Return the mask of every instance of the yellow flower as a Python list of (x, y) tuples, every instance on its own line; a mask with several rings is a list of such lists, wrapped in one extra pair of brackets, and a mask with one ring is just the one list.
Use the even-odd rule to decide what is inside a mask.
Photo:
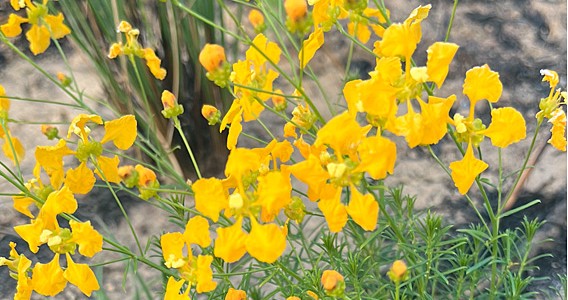
[(187, 288), (186, 291), (181, 294), (180, 295), (180, 290), (181, 290), (186, 280), (182, 279), (181, 278), (178, 282), (173, 276), (169, 276), (164, 297), (164, 300), (190, 300), (190, 298), (188, 294), (190, 290), (191, 289)]
[(284, 207), (290, 203), (291, 197), (292, 186), (289, 174), (277, 171), (267, 173), (267, 174), (258, 178), (259, 185), (258, 186), (258, 202), (262, 207), (263, 215), (268, 215), (262, 220), (271, 221)]
[(167, 73), (165, 69), (160, 67), (161, 61), (155, 53), (153, 49), (149, 48), (142, 48), (137, 39), (140, 33), (138, 29), (134, 29), (127, 21), (120, 21), (117, 31), (125, 34), (126, 38), (126, 42), (125, 46), (120, 43), (113, 43), (109, 50), (108, 58), (113, 59), (120, 55), (127, 55), (132, 57), (136, 56), (145, 60), (147, 65), (154, 77), (160, 80), (164, 79)]
[(87, 138), (90, 131), (86, 126), (87, 122), (92, 122), (98, 124), (103, 124), (103, 121), (101, 117), (96, 115), (79, 114), (72, 120), (67, 134), (67, 138), (70, 138), (73, 133), (77, 134), (83, 141), (87, 141)]
[(429, 81), (435, 82), (438, 88), (441, 87), (446, 77), (449, 70), (449, 66), (459, 47), (459, 46), (453, 43), (436, 42), (430, 46), (427, 51), (428, 55), (426, 65)]
[(266, 36), (261, 33), (256, 36), (251, 43), (255, 46), (251, 46), (246, 52), (246, 59), (252, 63), (257, 76), (261, 74), (266, 73), (266, 68), (265, 64), (268, 62), (275, 65), (279, 62), (281, 53), (282, 51), (277, 44), (268, 40)]
[(44, 229), (44, 221), (38, 218), (38, 219), (31, 220), (30, 224), (26, 224), (22, 225), (14, 226), (14, 229), (22, 239), (26, 241), (31, 252), (36, 253), (39, 249), (39, 245), (43, 244), (40, 240), (40, 236)]
[(46, 264), (38, 263), (34, 266), (31, 280), (34, 290), (38, 293), (44, 296), (54, 296), (63, 291), (67, 283), (62, 270), (59, 263), (59, 256), (60, 256), (57, 252), (50, 263)]
[(35, 203), (35, 201), (33, 198), (22, 196), (13, 196), (13, 206), (15, 210), (33, 219), (34, 217), (29, 208), (30, 205)]
[(187, 262), (183, 254), (183, 249), (185, 242), (183, 234), (179, 232), (175, 232), (171, 233), (167, 233), (162, 235), (160, 239), (160, 244), (162, 251), (164, 262), (167, 268), (180, 268), (184, 266)]
[(216, 229), (217, 237), (215, 240), (214, 251), (215, 258), (216, 257), (222, 258), (225, 262), (230, 263), (238, 261), (246, 252), (246, 246), (247, 234), (241, 229), (242, 223), (241, 219), (238, 219), (233, 225), (224, 228), (220, 227)]
[(541, 71), (540, 69), (540, 73), (543, 77), (542, 81), (546, 81), (549, 82), (551, 90), (552, 89), (554, 89), (559, 82), (559, 77), (556, 71), (546, 69), (542, 69)]
[(283, 135), (284, 137), (288, 137), (297, 138), (298, 136), (296, 132), (296, 126), (293, 124), (289, 122), (287, 122), (284, 126), (283, 130), (284, 134)]
[(397, 261), (394, 261), (388, 273), (389, 278), (393, 281), (393, 282), (398, 283), (401, 281), (406, 280), (407, 274), (407, 267), (404, 261), (400, 260), (395, 260)]
[(22, 31), (21, 26), (22, 23), (26, 23), (28, 20), (19, 16), (15, 14), (10, 14), (7, 23), (0, 26), (0, 29), (5, 36), (11, 38), (11, 37), (15, 37), (21, 34)]
[(322, 167), (318, 158), (313, 155), (309, 155), (308, 159), (295, 164), (289, 167), (290, 172), (299, 180), (307, 184), (308, 186), (308, 198), (313, 201), (319, 199), (324, 192), (326, 188), (326, 181), (331, 177)]
[(7, 266), (10, 271), (10, 277), (11, 277), (17, 280), (16, 293), (14, 296), (14, 299), (30, 299), (33, 288), (31, 280), (28, 276), (28, 271), (30, 268), (32, 262), (26, 257), (22, 254), (18, 254), (16, 250), (16, 243), (10, 241), (9, 246), (11, 249), (9, 253), (9, 258), (0, 257), (0, 266)]
[(200, 178), (191, 186), (195, 196), (195, 207), (197, 211), (210, 218), (213, 222), (217, 222), (219, 217), (219, 213), (224, 209), (228, 208), (228, 194), (227, 190), (223, 188), (222, 182), (216, 178)]
[(566, 139), (566, 114), (562, 108), (558, 108), (552, 113), (552, 117), (547, 121), (553, 124), (551, 131), (552, 137), (547, 141), (557, 149), (561, 151), (566, 151), (567, 140)]
[(460, 194), (466, 194), (475, 180), (476, 177), (485, 170), (489, 166), (484, 162), (474, 157), (473, 150), (471, 143), (469, 143), (465, 154), (462, 160), (453, 162), (448, 166), (451, 170), (451, 176)]
[(526, 137), (526, 128), (525, 121), (521, 113), (511, 107), (507, 107), (503, 108), (499, 108), (491, 110), (492, 121), (488, 128), (484, 131), (482, 131), (483, 134), (491, 139), (492, 144), (497, 147), (504, 148), (508, 147), (510, 144), (518, 142)]
[(63, 274), (64, 278), (72, 284), (76, 286), (80, 289), (82, 293), (89, 297), (91, 296), (92, 291), (101, 289), (100, 287), (94, 273), (87, 264), (76, 264), (72, 259), (68, 252), (66, 253), (67, 263), (67, 267)]
[(105, 122), (104, 124), (105, 130), (105, 134), (100, 142), (103, 144), (111, 140), (118, 149), (125, 150), (129, 149), (133, 144), (136, 138), (137, 134), (137, 123), (134, 115), (126, 115), (117, 119)]
[(351, 186), (351, 198), (347, 207), (347, 211), (355, 223), (361, 226), (364, 230), (368, 231), (372, 231), (376, 228), (379, 212), (379, 208), (378, 203), (370, 193), (363, 195), (353, 186)]
[(224, 49), (222, 46), (215, 44), (206, 44), (201, 51), (199, 55), (199, 61), (204, 68), (209, 72), (213, 72), (219, 68), (226, 60)]
[(100, 178), (109, 182), (116, 183), (120, 183), (121, 179), (118, 173), (118, 169), (119, 159), (117, 155), (111, 158), (103, 156), (97, 157), (97, 162), (100, 168), (94, 171)]
[(12, 7), (16, 10), (27, 6), (27, 12), (28, 18), (24, 18), (11, 14), (7, 23), (0, 26), (0, 30), (8, 37), (15, 37), (22, 33), (21, 23), (29, 23), (31, 26), (25, 35), (30, 44), (30, 50), (35, 55), (42, 53), (50, 46), (50, 38), (59, 39), (71, 33), (70, 29), (63, 23), (64, 18), (62, 14), (54, 15), (48, 15), (47, 0), (44, 0), (41, 4), (28, 1), (14, 5), (16, 3), (12, 3)]
[(113, 59), (123, 54), (123, 52), (122, 45), (117, 43), (113, 43), (110, 47), (108, 55), (108, 58)]
[(343, 113), (334, 117), (330, 120), (318, 131), (316, 140), (315, 140), (314, 145), (322, 145), (324, 144), (330, 146), (335, 152), (336, 156), (347, 155), (353, 157), (358, 145), (371, 128), (370, 124), (362, 128), (350, 113), (344, 111)]
[(92, 171), (88, 168), (85, 162), (83, 162), (75, 169), (68, 169), (65, 178), (64, 183), (73, 193), (78, 194), (86, 194), (90, 192), (94, 185), (96, 181)]
[(51, 37), (51, 38), (58, 39), (62, 38), (71, 33), (71, 30), (63, 23), (64, 17), (62, 13), (57, 14), (59, 15), (46, 15), (44, 18), (45, 21), (49, 26)]
[(435, 144), (444, 137), (447, 132), (447, 124), (449, 117), (449, 113), (452, 106), (456, 99), (456, 95), (452, 95), (447, 98), (442, 98), (431, 96), (428, 99), (428, 104), (419, 99), (420, 109), (421, 107), (422, 125), (424, 128), (423, 135), (420, 142), (420, 145), (428, 145)]
[(77, 244), (79, 249), (79, 253), (85, 256), (90, 257), (94, 256), (98, 252), (102, 251), (103, 239), (102, 235), (95, 230), (89, 221), (83, 222), (79, 222), (72, 220), (69, 223), (71, 230), (73, 234), (72, 241)]
[(375, 52), (381, 56), (388, 56), (386, 57), (396, 56), (408, 59), (411, 57), (421, 39), (421, 21), (425, 19), (428, 15), (431, 6), (430, 4), (425, 6), (420, 6), (412, 11), (408, 18), (402, 24), (398, 23), (391, 24), (385, 31), (383, 34), (383, 39), (375, 43)]
[(487, 64), (480, 67), (475, 67), (467, 71), (463, 86), (463, 93), (470, 99), (470, 107), (474, 107), (478, 100), (486, 99), (493, 103), (498, 101), (502, 93), (503, 87), (497, 72), (491, 70)]
[[(322, 28), (316, 28), (313, 33), (311, 33), (307, 40), (304, 41), (300, 50), (298, 54), (298, 58), (300, 63), (300, 68), (303, 69), (311, 60), (314, 56), (316, 51), (324, 44), (324, 36)], [(305, 0), (300, 0), (303, 1)]]
[(269, 263), (275, 262), (283, 253), (286, 247), (286, 236), (280, 228), (279, 226), (273, 223), (260, 225), (254, 218), (251, 218), (251, 230), (245, 241), (246, 251), (253, 257), (262, 262)]
[(210, 255), (199, 255), (197, 258), (196, 266), (197, 264), (196, 277), (197, 282), (196, 286), (196, 290), (198, 293), (202, 293), (211, 291), (215, 289), (217, 285), (217, 282), (213, 281), (213, 273), (210, 265), (214, 258)]
[(77, 210), (78, 206), (77, 202), (73, 194), (69, 188), (64, 185), (60, 190), (50, 193), (40, 210), (38, 217), (42, 219), (45, 223), (44, 226), (45, 229), (54, 230), (58, 228), (59, 226), (56, 219), (57, 215), (61, 213), (73, 214)]
[(422, 123), (422, 115), (413, 111), (410, 102), (408, 105), (408, 112), (404, 115), (396, 118), (395, 124), (395, 128), (390, 130), (397, 135), (404, 136), (407, 143), (410, 148), (413, 148), (421, 144), (425, 129)]
[(368, 172), (371, 177), (376, 180), (384, 179), (387, 175), (387, 173), (392, 174), (394, 171), (394, 167), (397, 153), (396, 148), (396, 144), (388, 139), (380, 136), (364, 138), (359, 145), (357, 150), (361, 161), (359, 165), (355, 168), (353, 172)]
[(162, 61), (158, 58), (153, 49), (149, 48), (145, 48), (144, 50), (143, 48), (143, 57), (146, 61), (146, 63), (151, 72), (157, 79), (162, 80), (164, 79), (167, 73), (167, 72), (163, 67), (162, 69), (160, 65)]
[(63, 157), (67, 155), (73, 154), (74, 152), (66, 146), (66, 140), (60, 139), (56, 145), (52, 146), (40, 146), (36, 147), (35, 154), (35, 158), (37, 162), (46, 172), (50, 179), (51, 185), (55, 188), (59, 188), (63, 181), (64, 171)]
[(341, 188), (336, 188), (336, 192), (332, 197), (326, 198), (322, 198), (318, 203), (318, 207), (323, 214), (325, 218), (329, 228), (332, 233), (336, 233), (340, 232), (345, 225), (347, 221), (348, 217), (347, 210), (344, 204), (340, 202), (341, 192)]
[(241, 181), (243, 176), (245, 176), (259, 169), (261, 165), (261, 160), (265, 157), (262, 157), (258, 152), (253, 149), (241, 148), (236, 148), (231, 151), (228, 158), (225, 169), (225, 176), (230, 177), (235, 177), (237, 181)]
[(209, 225), (208, 220), (200, 216), (195, 216), (188, 221), (185, 227), (185, 230), (183, 236), (185, 240), (186, 244), (190, 245), (191, 244), (196, 244), (203, 248), (208, 247), (211, 243), (211, 238), (209, 232)]

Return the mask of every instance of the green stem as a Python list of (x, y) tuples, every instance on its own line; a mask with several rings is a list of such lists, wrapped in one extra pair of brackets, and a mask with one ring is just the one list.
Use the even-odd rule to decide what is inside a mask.
[(192, 150), (190, 146), (184, 133), (178, 118), (176, 117), (175, 116), (173, 120), (174, 126), (179, 133), (182, 139), (190, 157), (194, 168), (196, 172), (197, 177), (201, 180), (202, 176), (196, 160)]
[(144, 252), (137, 235), (135, 230), (119, 198), (108, 180), (106, 179), (104, 174), (100, 168), (97, 159), (91, 156), (91, 160), (95, 166), (106, 185), (113, 197), (125, 219), (134, 238), (141, 255), (144, 255)]
[(449, 39), (451, 31), (456, 13), (457, 8), (459, 0), (454, 0), (454, 3), (451, 16), (449, 21), (448, 26), (444, 40), (444, 42), (447, 42)]

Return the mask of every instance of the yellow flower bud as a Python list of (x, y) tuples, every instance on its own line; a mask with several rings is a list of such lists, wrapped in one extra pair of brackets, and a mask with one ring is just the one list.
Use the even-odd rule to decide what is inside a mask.
[(264, 29), (264, 17), (262, 13), (258, 10), (254, 9), (249, 12), (248, 18), (251, 24), (255, 29), (255, 31), (260, 32)]
[(117, 28), (117, 32), (127, 33), (131, 31), (133, 29), (130, 23), (126, 21), (121, 21), (118, 26)]
[(120, 55), (123, 52), (122, 45), (118, 43), (113, 43), (110, 47), (109, 51), (108, 58), (113, 59)]
[(200, 53), (199, 57), (199, 61), (205, 69), (209, 72), (213, 72), (222, 65), (222, 64), (226, 59), (224, 49), (222, 46), (214, 44), (206, 44)]
[(404, 261), (400, 260), (395, 260), (397, 261), (394, 261), (388, 273), (389, 278), (394, 282), (397, 283), (406, 279), (407, 275), (407, 267)]
[(345, 289), (344, 277), (341, 274), (334, 270), (325, 270), (322, 275), (321, 282), (324, 289), (328, 295), (338, 297), (342, 295)]
[(203, 117), (207, 120), (208, 120), (209, 125), (213, 125), (217, 124), (220, 120), (220, 113), (217, 108), (211, 105), (204, 104), (201, 111)]
[(288, 18), (294, 22), (296, 22), (304, 18), (307, 14), (307, 4), (305, 0), (286, 0), (284, 3), (284, 7)]
[(229, 289), (225, 297), (225, 300), (245, 300), (246, 298), (246, 292), (242, 290), (237, 290), (233, 288), (229, 288)]

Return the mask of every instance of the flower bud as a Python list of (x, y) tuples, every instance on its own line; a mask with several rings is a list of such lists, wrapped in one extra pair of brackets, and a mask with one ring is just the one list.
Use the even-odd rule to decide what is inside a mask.
[(290, 203), (284, 208), (284, 212), (287, 217), (292, 220), (296, 221), (298, 224), (302, 222), (304, 218), (306, 213), (306, 209), (305, 205), (301, 199), (302, 198), (296, 197), (298, 196), (293, 196)]
[[(271, 97), (274, 108), (276, 110), (281, 112), (285, 110), (287, 106), (286, 98), (280, 95), (272, 95), (272, 97)], [(282, 91), (278, 89), (278, 90), (275, 91), (275, 93), (280, 94), (282, 94)]]
[(138, 183), (139, 179), (139, 175), (138, 173), (132, 165), (125, 165), (127, 166), (122, 166), (118, 168), (118, 174), (121, 179), (123, 183), (127, 188), (131, 188), (135, 187)]
[(117, 32), (127, 33), (131, 31), (133, 29), (130, 23), (126, 21), (121, 21), (118, 26), (117, 28)]
[(41, 132), (50, 140), (52, 140), (58, 137), (58, 130), (56, 127), (49, 125), (44, 125), (41, 125)]
[(183, 106), (177, 103), (177, 102), (176, 98), (174, 94), (167, 90), (164, 90), (162, 94), (161, 99), (164, 108), (161, 112), (164, 117), (170, 119), (168, 118), (176, 117), (184, 112)]
[(110, 47), (108, 55), (108, 58), (113, 59), (123, 53), (123, 49), (121, 44), (117, 43), (113, 43)]
[(245, 300), (246, 298), (246, 292), (242, 290), (237, 290), (233, 288), (229, 288), (229, 289), (225, 297), (225, 300)]
[(220, 113), (217, 108), (211, 105), (204, 104), (201, 111), (203, 117), (207, 120), (209, 125), (214, 125), (220, 122)]
[(264, 22), (264, 18), (263, 14), (258, 10), (254, 9), (249, 12), (248, 18), (256, 33), (259, 33), (263, 32), (266, 27), (265, 23)]
[(322, 275), (321, 282), (324, 289), (327, 295), (335, 297), (340, 297), (344, 294), (345, 286), (344, 278), (341, 274), (334, 270), (325, 270)]
[(388, 273), (387, 274), (389, 277), (393, 282), (398, 283), (407, 279), (407, 267), (404, 261), (400, 260), (395, 260), (397, 261), (394, 261)]
[(308, 9), (307, 4), (305, 0), (286, 0), (284, 3), (284, 7), (288, 18), (293, 22), (297, 22), (305, 17), (307, 14)]
[(224, 49), (222, 46), (214, 44), (206, 44), (202, 50), (199, 55), (199, 61), (205, 69), (209, 72), (213, 72), (219, 68), (226, 60)]
[(58, 71), (56, 75), (58, 79), (63, 86), (63, 87), (67, 87), (71, 84), (72, 80), (72, 79), (67, 76), (63, 73)]

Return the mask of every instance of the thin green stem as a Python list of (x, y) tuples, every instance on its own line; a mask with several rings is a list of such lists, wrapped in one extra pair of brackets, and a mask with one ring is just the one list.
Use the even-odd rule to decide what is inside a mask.
[(95, 157), (91, 157), (92, 162), (95, 166), (113, 197), (125, 219), (134, 238), (141, 255), (144, 255), (144, 252), (135, 230), (120, 200), (109, 181), (106, 178), (100, 167)]
[(178, 118), (174, 117), (173, 121), (175, 129), (178, 131), (186, 148), (192, 162), (194, 168), (196, 172), (197, 177), (201, 180), (202, 176), (196, 160), (192, 150), (188, 142), (184, 132), (182, 128)]
[(459, 0), (454, 0), (454, 3), (448, 26), (444, 40), (444, 42), (447, 42), (449, 39), (451, 31), (456, 13), (457, 8)]

